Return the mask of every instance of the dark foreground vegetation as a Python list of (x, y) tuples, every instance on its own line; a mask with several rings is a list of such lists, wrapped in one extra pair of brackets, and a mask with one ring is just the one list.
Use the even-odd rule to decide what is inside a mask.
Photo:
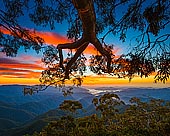
[[(80, 117), (75, 117), (76, 111), (82, 109), (82, 104), (77, 101), (73, 101), (69, 100), (65, 101), (60, 105), (60, 109), (61, 109), (70, 113), (71, 114), (63, 116), (56, 120), (51, 121), (48, 125), (41, 130), (41, 132), (34, 132), (33, 136), (170, 136), (170, 103), (159, 99), (151, 99), (147, 102), (143, 102), (139, 99), (135, 97), (130, 100), (131, 104), (129, 105), (125, 105), (116, 94), (107, 93), (103, 95), (99, 98), (94, 98), (93, 103), (96, 109), (96, 113), (88, 116)], [(28, 134), (25, 136), (29, 136)]]

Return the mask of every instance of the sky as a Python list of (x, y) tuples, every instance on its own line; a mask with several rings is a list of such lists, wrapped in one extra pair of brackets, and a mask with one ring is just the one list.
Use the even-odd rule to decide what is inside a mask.
[[(38, 55), (34, 50), (29, 50), (25, 53), (21, 47), (16, 57), (8, 57), (0, 51), (0, 84), (39, 84), (39, 78), (41, 74), (41, 73), (45, 68), (44, 64), (41, 61), (42, 56), (42, 52), (41, 51)], [(93, 74), (87, 71), (86, 76), (83, 81), (83, 85), (97, 85), (122, 86), (127, 86), (160, 87), (166, 87), (170, 86), (170, 82), (169, 80), (166, 84), (160, 83), (155, 84), (154, 81), (154, 75), (150, 76), (151, 77), (145, 78), (135, 77), (130, 83), (128, 79), (129, 78), (124, 79), (120, 79), (116, 77), (107, 76), (103, 75), (99, 76)], [(52, 31), (47, 28), (37, 27), (36, 28), (35, 31), (37, 35), (43, 38), (46, 44), (52, 44), (55, 46), (59, 45), (58, 44), (70, 42), (72, 42), (67, 39), (66, 35), (67, 29), (67, 24), (68, 23), (64, 22), (62, 24), (58, 24), (56, 25), (56, 29)], [(127, 39), (125, 43), (121, 42), (118, 37), (113, 38), (109, 36), (108, 36), (106, 40), (107, 44), (114, 44), (114, 51), (116, 55), (119, 55), (128, 51), (129, 49), (129, 40)], [(89, 45), (87, 49), (84, 52), (85, 55), (88, 56), (92, 54), (96, 54), (97, 53), (96, 49), (94, 49), (93, 45)], [(23, 22), (22, 23), (23, 27), (27, 27), (25, 28), (31, 29), (35, 28), (35, 27), (31, 22), (27, 21)], [(10, 34), (8, 32), (1, 28), (0, 28), (3, 33), (8, 34)]]
[[(21, 49), (20, 48), (19, 52), (16, 57), (8, 57), (4, 54), (0, 52), (0, 84), (39, 84), (39, 78), (41, 74), (41, 71), (43, 71), (45, 67), (43, 63), (41, 61), (42, 53), (37, 54), (36, 52), (32, 50), (27, 50), (29, 51), (25, 52)], [(128, 86), (159, 87), (166, 87), (170, 86), (170, 82), (169, 81), (165, 84), (159, 83), (155, 84), (154, 81), (154, 77), (153, 75), (147, 78), (134, 77), (134, 78), (130, 83), (128, 79), (129, 78), (124, 79), (120, 79), (116, 77), (102, 75), (100, 76), (95, 75), (89, 72), (86, 73), (87, 77), (86, 76), (83, 80), (83, 85), (95, 85), (124, 86)], [(37, 35), (41, 36), (45, 41), (48, 44), (52, 44), (56, 46), (60, 43), (63, 43), (70, 42), (64, 34), (60, 34), (63, 32), (55, 32), (45, 31), (41, 30), (43, 31), (36, 31)], [(97, 52), (93, 45), (89, 45), (87, 49), (83, 53), (88, 56), (91, 54), (96, 54)], [(124, 48), (120, 48), (125, 44), (123, 42), (122, 45), (115, 45), (115, 54), (119, 54), (123, 52)], [(118, 42), (120, 41), (114, 41), (108, 39), (108, 42), (112, 43), (113, 42), (119, 44), (122, 44)]]

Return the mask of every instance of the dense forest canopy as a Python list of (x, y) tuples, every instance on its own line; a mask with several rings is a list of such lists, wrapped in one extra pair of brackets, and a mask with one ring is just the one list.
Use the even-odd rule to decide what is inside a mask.
[[(169, 0), (92, 0), (1, 0), (0, 19), (0, 51), (4, 53), (8, 56), (16, 56), (19, 49), (22, 47), (26, 50), (32, 48), (38, 52), (44, 50), (42, 61), (46, 64), (47, 69), (43, 71), (40, 80), (42, 84), (55, 85), (60, 85), (64, 83), (64, 79), (75, 77), (75, 73), (80, 75), (81, 77), (86, 70), (86, 56), (82, 53), (91, 42), (99, 52), (99, 55), (90, 54), (92, 55), (89, 60), (89, 66), (91, 71), (97, 74), (102, 74), (107, 73), (111, 75), (116, 75), (120, 78), (128, 77), (131, 80), (135, 74), (146, 77), (156, 72), (155, 82), (160, 81), (165, 82), (169, 79), (170, 73), (170, 44), (169, 39), (170, 35), (169, 31), (170, 21), (170, 4)], [(56, 47), (52, 45), (47, 45), (42, 38), (37, 35), (34, 32), (32, 28), (27, 28), (23, 27), (24, 21), (20, 21), (24, 16), (38, 27), (45, 27), (57, 30), (57, 23), (63, 23), (65, 20), (68, 24), (67, 37), (73, 41), (72, 43), (60, 44)], [(106, 37), (111, 34), (113, 39), (118, 36), (120, 41), (125, 42), (130, 30), (137, 32), (132, 40), (133, 48), (128, 54), (122, 54), (118, 59), (113, 53), (113, 47), (105, 42)], [(65, 57), (62, 52), (63, 49), (71, 49), (70, 53)], [(77, 79), (81, 85), (81, 78), (76, 78)], [(72, 53), (72, 49), (76, 49), (74, 55)]]

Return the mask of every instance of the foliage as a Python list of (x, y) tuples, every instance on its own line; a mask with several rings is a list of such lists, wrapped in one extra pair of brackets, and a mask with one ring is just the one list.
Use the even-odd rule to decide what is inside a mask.
[(158, 67), (158, 71), (156, 76), (155, 77), (155, 82), (160, 81), (164, 83), (169, 79), (170, 67), (170, 54), (168, 53), (166, 54), (162, 56), (161, 55), (158, 61), (157, 59), (157, 63), (159, 63)]
[(103, 95), (99, 98), (94, 98), (93, 102), (96, 107), (96, 110), (100, 110), (102, 114), (95, 114), (79, 118), (75, 118), (71, 116), (66, 116), (62, 117), (58, 120), (53, 121), (46, 126), (41, 132), (32, 134), (35, 136), (54, 136), (52, 135), (59, 136), (87, 136), (85, 135), (92, 136), (143, 136), (141, 135), (150, 136), (169, 136), (170, 130), (169, 131), (170, 125), (170, 102), (162, 101), (164, 100), (151, 99), (145, 102), (140, 100), (141, 99), (133, 97), (130, 101), (132, 105), (126, 105), (123, 112), (118, 111), (124, 104), (120, 100), (120, 99), (116, 94), (112, 94), (108, 93)]
[(60, 104), (59, 108), (62, 110), (72, 112), (74, 113), (76, 110), (81, 109), (82, 109), (82, 106), (80, 102), (79, 101), (67, 100), (63, 100), (65, 101), (61, 104)]

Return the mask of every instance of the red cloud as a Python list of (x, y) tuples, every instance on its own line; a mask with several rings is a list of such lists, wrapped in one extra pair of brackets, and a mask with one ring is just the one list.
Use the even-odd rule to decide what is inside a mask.
[[(42, 38), (43, 38), (46, 44), (51, 44), (56, 45), (62, 43), (66, 43), (70, 41), (67, 39), (67, 37), (61, 35), (53, 32), (42, 31), (38, 31), (30, 29), (27, 30), (29, 30), (33, 33), (36, 33), (34, 34)], [(0, 27), (0, 32), (5, 33), (3, 34), (11, 35), (11, 32), (9, 30), (5, 29), (2, 27)]]
[[(42, 70), (44, 70), (42, 66), (38, 63), (37, 65), (36, 61), (31, 63), (22, 62), (21, 60), (17, 60), (12, 58), (0, 58), (0, 76), (9, 77), (15, 77), (19, 78), (23, 77), (27, 78), (31, 78), (35, 77), (33, 78), (39, 77)], [(27, 57), (29, 58), (28, 55)]]
[(24, 63), (26, 64), (22, 63), (17, 63), (19, 64), (15, 63), (11, 64), (7, 63), (1, 63), (1, 67), (6, 68), (17, 68), (26, 69), (39, 70), (43, 70), (43, 68), (35, 64), (30, 64)]
[(51, 44), (55, 45), (69, 42), (70, 41), (66, 38), (68, 37), (65, 37), (56, 33), (52, 32), (44, 32), (36, 31), (35, 33), (40, 37), (44, 39), (45, 43), (50, 44)]
[[(59, 34), (52, 32), (45, 31), (41, 31), (29, 30), (33, 32), (38, 36), (44, 39), (45, 43), (50, 45), (51, 44), (55, 46), (57, 46), (59, 44), (69, 43), (72, 41), (68, 40), (69, 39), (65, 36), (63, 36)], [(98, 53), (97, 50), (92, 46), (94, 45), (89, 44), (89, 45), (84, 52), (86, 54), (92, 54), (94, 55)], [(5, 34), (10, 34), (10, 32), (8, 30), (4, 29), (1, 27), (0, 26), (0, 30)]]
[(36, 72), (32, 70), (23, 69), (22, 67), (22, 69), (16, 68), (0, 68), (0, 76), (11, 78), (38, 78), (40, 76), (41, 72)]
[(10, 78), (39, 78), (41, 73), (39, 72), (34, 72), (32, 71), (24, 73), (19, 73), (12, 71), (10, 72), (5, 72), (1, 73), (0, 71), (0, 76)]

